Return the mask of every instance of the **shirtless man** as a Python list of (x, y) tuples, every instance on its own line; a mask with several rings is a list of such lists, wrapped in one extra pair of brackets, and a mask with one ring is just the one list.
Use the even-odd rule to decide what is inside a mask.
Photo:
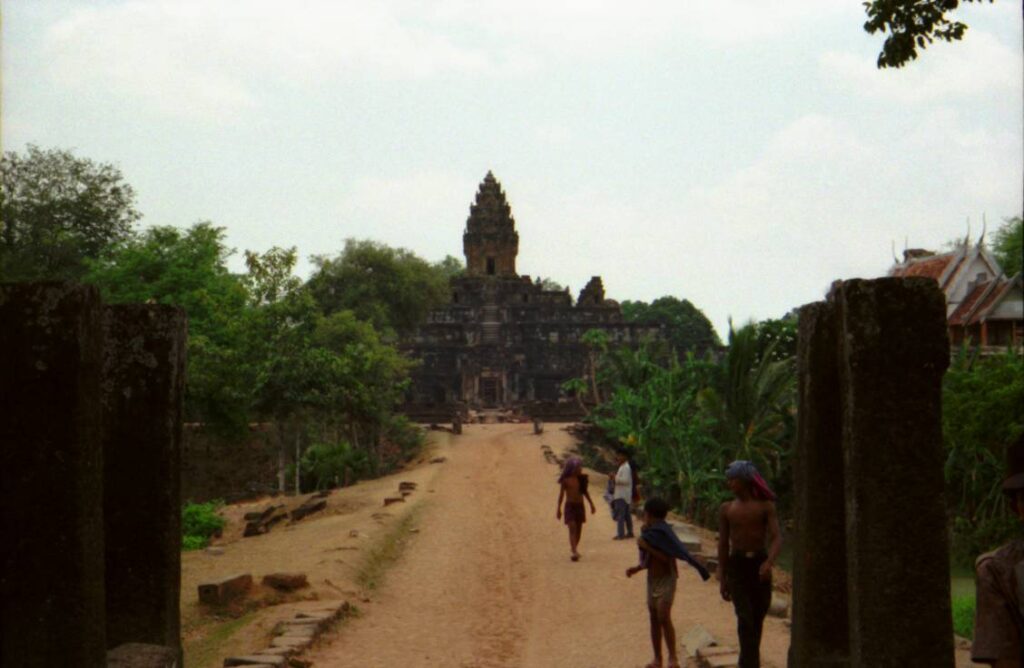
[(556, 513), (556, 519), (563, 519), (563, 498), (564, 500), (564, 521), (568, 529), (572, 561), (578, 561), (580, 557), (578, 547), (582, 532), (582, 526), (586, 519), (584, 499), (590, 504), (592, 514), (597, 512), (589, 493), (588, 486), (588, 476), (582, 472), (582, 461), (577, 457), (570, 457), (565, 464), (558, 480), (560, 487)]
[(740, 647), (739, 668), (760, 668), (759, 650), (764, 618), (770, 606), (772, 593), (771, 572), (781, 549), (781, 535), (774, 501), (775, 497), (752, 463), (743, 460), (731, 463), (726, 471), (727, 484), (736, 499), (722, 504), (720, 509), (718, 551), (719, 562), (717, 571), (722, 599), (733, 602), (738, 622), (738, 632)]

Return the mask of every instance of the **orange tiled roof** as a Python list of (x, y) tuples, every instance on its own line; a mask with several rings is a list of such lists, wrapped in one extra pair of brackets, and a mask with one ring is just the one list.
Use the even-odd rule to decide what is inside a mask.
[(953, 312), (948, 318), (948, 324), (962, 326), (969, 324), (964, 320), (971, 311), (978, 300), (988, 287), (991, 282), (985, 282), (975, 286), (964, 298)]
[(894, 267), (892, 275), (898, 277), (924, 277), (931, 278), (938, 281), (955, 257), (953, 253), (946, 254), (912, 262), (906, 265)]
[(978, 308), (975, 315), (971, 320), (972, 324), (987, 314), (989, 310), (1013, 285), (1013, 281), (1004, 280), (1002, 285), (993, 290)]

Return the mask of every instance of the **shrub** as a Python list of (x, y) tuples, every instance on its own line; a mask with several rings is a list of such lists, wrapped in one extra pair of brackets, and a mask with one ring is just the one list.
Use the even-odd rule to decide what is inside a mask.
[(973, 632), (976, 601), (973, 595), (962, 596), (954, 597), (952, 601), (953, 621), (954, 630), (957, 635), (973, 640)]
[(183, 550), (201, 549), (207, 545), (211, 537), (218, 534), (226, 524), (226, 520), (217, 513), (223, 505), (222, 501), (218, 500), (200, 504), (189, 503), (182, 508), (182, 527), (183, 539), (182, 546)]
[(341, 486), (351, 483), (367, 475), (369, 467), (369, 459), (365, 450), (353, 448), (348, 442), (342, 441), (337, 443), (317, 443), (307, 449), (303, 454), (301, 460), (301, 470), (304, 488), (325, 489), (336, 485)]

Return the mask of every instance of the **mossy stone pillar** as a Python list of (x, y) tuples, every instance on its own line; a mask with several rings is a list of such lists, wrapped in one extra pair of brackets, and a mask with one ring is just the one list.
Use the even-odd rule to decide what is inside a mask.
[(106, 341), (103, 384), (105, 481), (104, 510), (106, 545), (106, 633), (109, 648), (126, 643), (146, 643), (174, 648), (180, 654), (179, 601), (180, 589), (181, 511), (180, 474), (183, 400), (186, 354), (186, 318), (181, 308), (161, 305), (113, 305), (105, 308)]
[(105, 666), (103, 494), (103, 475), (100, 386), (103, 345), (102, 308), (98, 292), (91, 287), (65, 283), (0, 284), (0, 498), (2, 502), (0, 537), (0, 666), (68, 666), (94, 668)]

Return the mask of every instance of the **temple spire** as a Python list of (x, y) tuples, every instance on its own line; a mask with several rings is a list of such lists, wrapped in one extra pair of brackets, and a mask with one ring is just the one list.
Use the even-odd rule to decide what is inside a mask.
[(471, 205), (463, 240), (468, 275), (516, 276), (515, 262), (518, 251), (518, 236), (510, 208), (500, 184), (489, 170), (478, 188), (474, 201)]

